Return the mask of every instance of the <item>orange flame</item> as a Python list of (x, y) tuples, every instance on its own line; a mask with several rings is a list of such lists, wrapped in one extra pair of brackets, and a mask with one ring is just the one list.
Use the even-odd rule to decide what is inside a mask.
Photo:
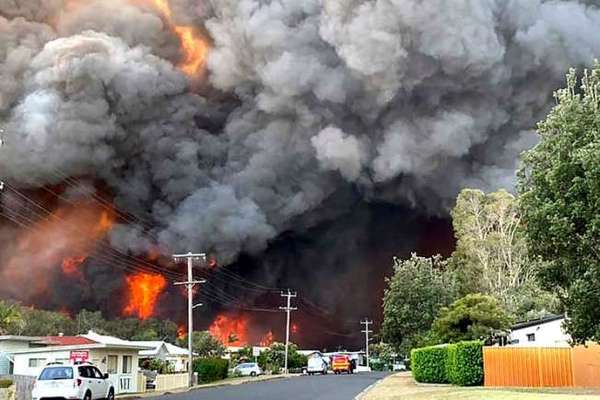
[(62, 270), (65, 275), (72, 277), (83, 278), (83, 276), (79, 268), (87, 258), (86, 256), (74, 256), (72, 257), (68, 257), (63, 260), (62, 265)]
[(52, 272), (55, 267), (61, 264), (63, 272), (67, 274), (77, 269), (77, 262), (80, 258), (84, 258), (94, 250), (98, 241), (103, 238), (113, 225), (115, 218), (114, 211), (105, 209), (100, 205), (91, 201), (82, 200), (60, 206), (49, 216), (34, 223), (32, 229), (20, 231), (15, 237), (15, 244), (8, 256), (0, 265), (0, 279), (11, 282), (14, 289), (13, 295), (16, 299), (29, 300), (46, 292), (48, 280), (44, 279), (32, 279), (33, 276), (43, 276)]
[(185, 326), (183, 325), (179, 325), (177, 331), (177, 339), (182, 339), (186, 337), (187, 335), (187, 331)]
[(248, 344), (248, 336), (247, 329), (248, 321), (246, 317), (242, 316), (234, 317), (223, 314), (219, 314), (215, 319), (209, 328), (209, 331), (211, 335), (219, 340), (226, 346), (244, 346)]
[(274, 336), (272, 332), (273, 331), (268, 331), (261, 339), (259, 343), (260, 346), (263, 347), (269, 347), (274, 341)]
[(128, 303), (122, 312), (126, 315), (135, 316), (143, 320), (150, 318), (155, 312), (155, 306), (160, 295), (166, 286), (166, 280), (162, 275), (158, 274), (146, 273), (140, 272), (126, 277), (129, 293)]
[(292, 323), (291, 328), (291, 333), (295, 334), (298, 333), (298, 325), (294, 323)]
[(186, 75), (193, 76), (200, 72), (204, 67), (209, 47), (207, 42), (193, 26), (176, 25), (172, 20), (172, 11), (167, 0), (150, 0), (154, 6), (165, 18), (179, 38), (183, 51), (183, 58), (178, 66)]

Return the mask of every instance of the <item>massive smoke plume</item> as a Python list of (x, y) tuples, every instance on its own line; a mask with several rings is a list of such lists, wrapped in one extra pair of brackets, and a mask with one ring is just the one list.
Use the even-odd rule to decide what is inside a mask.
[[(107, 186), (117, 206), (141, 218), (148, 224), (116, 224), (109, 235), (113, 247), (139, 255), (156, 246), (166, 253), (200, 249), (213, 251), (221, 263), (232, 263), (242, 254), (260, 255), (285, 232), (289, 236), (318, 233), (329, 221), (349, 219), (338, 226), (337, 237), (349, 239), (362, 234), (370, 222), (355, 217), (357, 208), (392, 205), (415, 215), (446, 215), (459, 189), (466, 186), (489, 190), (512, 187), (518, 154), (536, 143), (532, 130), (552, 103), (552, 91), (560, 85), (568, 66), (589, 65), (600, 52), (600, 10), (595, 1), (533, 0), (168, 0), (172, 16), (168, 16), (151, 0), (0, 0), (0, 120), (6, 144), (0, 151), (0, 178), (26, 190), (62, 183), (66, 176)], [(188, 76), (179, 67), (184, 55), (173, 25), (194, 25), (210, 48), (204, 69)], [(412, 234), (396, 219), (379, 218), (381, 236), (394, 232), (404, 239)], [(345, 262), (343, 257), (323, 262), (325, 266)]]

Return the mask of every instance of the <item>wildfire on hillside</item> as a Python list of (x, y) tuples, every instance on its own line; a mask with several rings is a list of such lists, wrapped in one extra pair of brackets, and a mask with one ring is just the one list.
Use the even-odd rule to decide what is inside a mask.
[(219, 314), (214, 320), (209, 329), (211, 335), (221, 341), (226, 346), (244, 346), (248, 345), (248, 320), (244, 315), (235, 316), (223, 314)]
[(15, 293), (16, 298), (26, 297), (30, 298), (44, 293), (47, 289), (47, 279), (31, 279), (32, 276), (38, 276), (53, 272), (60, 265), (63, 273), (72, 276), (81, 276), (77, 269), (94, 250), (114, 224), (115, 216), (113, 211), (91, 201), (81, 200), (59, 205), (50, 215), (33, 223), (32, 228), (20, 231), (15, 239), (15, 248), (5, 261), (0, 278), (12, 282), (14, 287), (20, 293)]
[(147, 319), (155, 315), (157, 302), (167, 283), (165, 278), (159, 274), (140, 272), (126, 277), (128, 298), (127, 303), (123, 311), (123, 315), (134, 316), (142, 320)]

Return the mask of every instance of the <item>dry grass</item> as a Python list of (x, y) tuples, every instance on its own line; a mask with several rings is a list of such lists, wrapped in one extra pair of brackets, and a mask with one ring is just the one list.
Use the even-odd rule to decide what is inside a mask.
[(482, 388), (461, 388), (448, 385), (423, 385), (415, 383), (409, 372), (390, 376), (379, 383), (362, 398), (362, 400), (566, 400), (570, 399), (583, 400), (600, 400), (600, 391), (562, 389), (558, 390), (548, 389), (537, 390), (533, 389), (521, 389), (513, 390)]

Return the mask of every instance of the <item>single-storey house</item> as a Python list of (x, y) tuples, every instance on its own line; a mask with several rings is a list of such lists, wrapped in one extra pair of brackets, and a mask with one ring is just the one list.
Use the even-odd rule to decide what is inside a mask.
[(138, 364), (138, 354), (140, 350), (147, 350), (150, 346), (145, 346), (132, 342), (109, 336), (100, 335), (91, 331), (87, 334), (78, 336), (59, 336), (45, 337), (29, 343), (29, 348), (19, 349), (11, 353), (14, 362), (13, 371), (14, 375), (22, 375), (37, 376), (43, 367), (51, 362), (71, 363), (90, 361), (104, 373), (108, 373), (115, 386), (117, 394), (122, 393), (132, 393), (137, 391), (137, 382), (139, 369)]
[(170, 343), (162, 341), (135, 341), (134, 343), (148, 347), (148, 349), (139, 351), (139, 357), (140, 361), (146, 359), (159, 359), (168, 363), (173, 366), (174, 372), (184, 372), (188, 371), (188, 366), (189, 362), (188, 355), (188, 350), (184, 348), (176, 346)]
[(511, 330), (508, 340), (508, 346), (529, 347), (568, 347), (572, 337), (564, 331), (563, 324), (565, 319), (564, 315), (550, 315), (545, 317), (533, 320), (520, 322), (514, 325)]
[(9, 375), (13, 373), (14, 361), (12, 356), (13, 352), (30, 348), (32, 343), (41, 340), (41, 337), (27, 336), (17, 336), (10, 335), (6, 336), (0, 336), (0, 376)]

